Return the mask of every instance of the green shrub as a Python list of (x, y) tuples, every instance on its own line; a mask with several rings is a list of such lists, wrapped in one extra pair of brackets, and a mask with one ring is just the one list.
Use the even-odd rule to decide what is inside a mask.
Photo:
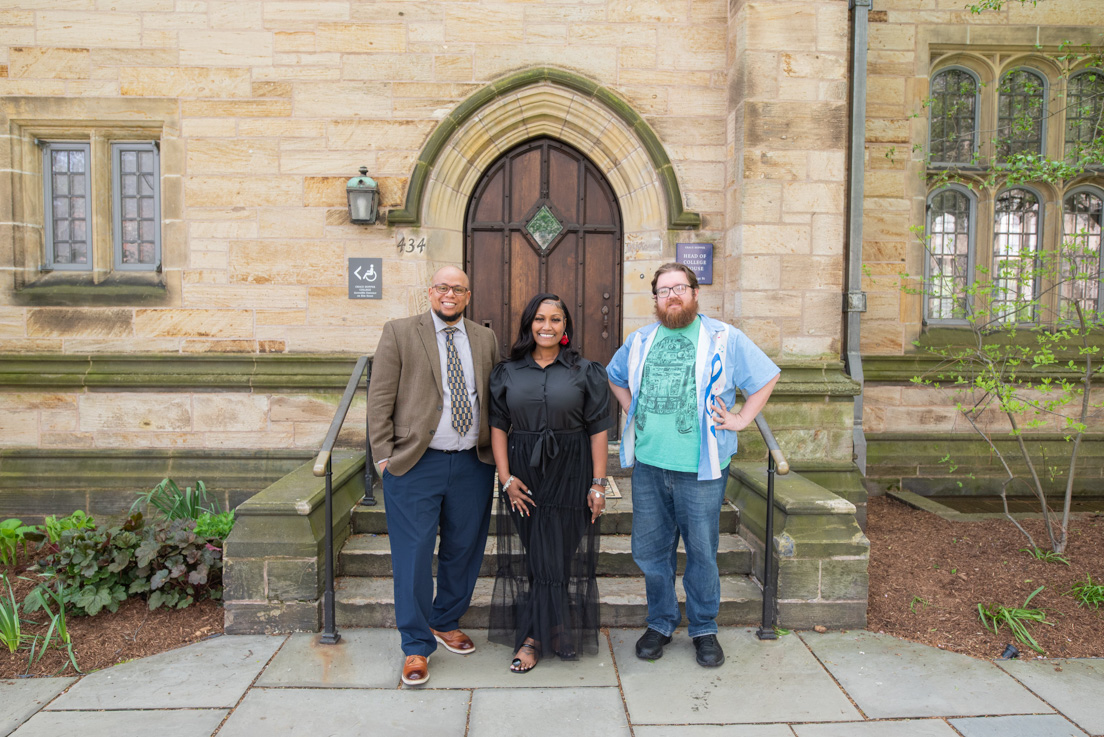
[(92, 529), (96, 527), (94, 518), (88, 515), (82, 510), (76, 510), (66, 517), (46, 516), (44, 525), (46, 536), (51, 543), (56, 543), (60, 541), (61, 535), (65, 530), (76, 529)]
[(196, 534), (204, 537), (224, 541), (234, 526), (234, 511), (230, 511), (216, 514), (203, 513), (196, 519)]
[(144, 530), (143, 541), (137, 552), (136, 584), (131, 587), (138, 591), (149, 591), (148, 603), (151, 610), (163, 605), (184, 609), (198, 598), (219, 598), (222, 566), (221, 549), (209, 543), (208, 537), (197, 535), (194, 520), (157, 520)]
[(140, 513), (134, 513), (123, 526), (107, 530), (75, 529), (62, 532), (57, 551), (39, 562), (37, 569), (55, 578), (57, 590), (76, 614), (94, 615), (105, 608), (113, 612), (131, 595), (145, 594), (151, 610), (163, 605), (183, 608), (200, 598), (219, 598), (221, 594), (221, 549), (209, 543), (208, 537), (197, 535), (194, 521), (189, 519), (158, 519), (146, 525)]
[(25, 556), (30, 541), (38, 541), (43, 539), (37, 527), (24, 525), (20, 519), (9, 518), (0, 522), (0, 564), (11, 565), (16, 562), (21, 545)]
[(149, 507), (156, 508), (166, 519), (197, 519), (203, 513), (219, 514), (221, 508), (217, 501), (209, 497), (204, 482), (198, 480), (195, 487), (187, 487), (183, 491), (172, 479), (166, 478), (148, 492), (140, 493), (129, 511), (133, 513)]
[(22, 629), (22, 621), (20, 613), (20, 606), (15, 597), (10, 583), (6, 577), (0, 574), (0, 580), (7, 588), (6, 596), (0, 590), (0, 643), (9, 649), (10, 653), (14, 654), (22, 645), (25, 639)]
[(122, 526), (104, 530), (89, 528), (67, 530), (61, 533), (57, 550), (38, 562), (38, 569), (55, 578), (58, 591), (72, 607), (75, 614), (94, 615), (105, 608), (112, 612), (117, 611), (118, 605), (132, 593), (129, 589), (134, 580), (134, 555), (141, 542), (140, 531), (143, 523), (142, 516), (135, 513)]

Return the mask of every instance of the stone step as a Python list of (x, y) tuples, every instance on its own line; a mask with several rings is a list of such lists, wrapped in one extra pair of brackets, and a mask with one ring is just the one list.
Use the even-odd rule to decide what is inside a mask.
[[(631, 477), (616, 477), (615, 482), (622, 497), (608, 499), (605, 513), (602, 520), (602, 534), (630, 534), (632, 526), (632, 488)], [(375, 495), (378, 504), (370, 507), (359, 505), (353, 510), (352, 517), (354, 534), (387, 534), (384, 494), (377, 485)], [(739, 510), (726, 499), (720, 515), (720, 533), (737, 533), (739, 526)], [(498, 519), (496, 499), (491, 522), (491, 534), (495, 531)]]
[[(339, 555), (338, 570), (344, 576), (383, 577), (391, 575), (391, 561), (388, 535), (360, 534), (350, 537)], [(598, 576), (640, 576), (640, 571), (632, 560), (630, 537), (626, 535), (603, 535), (600, 540), (597, 570)], [(720, 538), (717, 560), (721, 575), (741, 575), (751, 573), (753, 551), (742, 538), (733, 534), (722, 534)], [(494, 556), (497, 545), (492, 535), (488, 540), (480, 576), (493, 576), (495, 568)], [(684, 547), (681, 542), (678, 549), (678, 571), (682, 572), (685, 565)], [(436, 570), (436, 556), (433, 564)]]
[[(338, 627), (395, 627), (393, 585), (391, 578), (341, 577), (336, 582), (336, 614)], [(601, 604), (600, 623), (602, 627), (642, 627), (646, 618), (647, 608), (643, 578), (611, 577), (598, 580)], [(756, 624), (761, 619), (762, 593), (757, 583), (746, 576), (721, 576), (721, 602), (717, 623), (724, 626)], [(471, 606), (460, 622), (462, 628), (487, 628), (489, 621), (489, 612), (494, 578), (484, 577), (477, 581)], [(684, 609), (685, 596), (680, 575), (675, 584), (680, 604)]]

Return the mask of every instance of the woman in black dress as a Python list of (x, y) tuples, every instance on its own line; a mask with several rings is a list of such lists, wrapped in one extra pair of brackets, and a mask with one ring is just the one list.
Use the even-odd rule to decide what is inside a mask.
[(521, 674), (534, 668), (544, 651), (550, 650), (563, 659), (575, 659), (578, 652), (598, 652), (598, 594), (595, 576), (599, 536), (599, 518), (605, 506), (608, 429), (612, 426), (607, 375), (602, 365), (583, 359), (572, 346), (573, 324), (567, 308), (557, 295), (541, 293), (527, 304), (508, 360), (496, 366), (490, 377), (490, 418), (492, 447), (501, 486), (497, 532), (497, 571), (491, 610), (490, 639), (516, 649), (510, 670)]

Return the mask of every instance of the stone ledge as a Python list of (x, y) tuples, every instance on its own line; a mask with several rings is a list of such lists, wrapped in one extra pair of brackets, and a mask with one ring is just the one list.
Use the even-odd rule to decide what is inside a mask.
[(165, 285), (113, 284), (31, 284), (12, 292), (12, 304), (27, 306), (48, 306), (71, 307), (100, 306), (106, 307), (137, 306), (158, 306), (171, 304), (172, 296)]
[[(801, 475), (792, 472), (785, 476), (775, 476), (774, 523), (770, 547), (777, 564), (774, 571), (779, 624), (784, 627), (804, 627), (820, 624), (837, 627), (860, 626), (865, 623), (869, 554), (869, 541), (860, 529), (857, 506)], [(754, 569), (760, 577), (764, 564), (767, 502), (767, 473), (761, 462), (733, 462), (726, 496), (740, 509), (740, 534), (755, 552)]]
[(0, 388), (38, 388), (51, 390), (79, 388), (98, 389), (112, 388), (124, 390), (158, 388), (185, 389), (222, 389), (264, 391), (319, 389), (340, 391), (345, 387), (358, 356), (334, 354), (29, 354), (0, 353)]
[(333, 520), (325, 519), (325, 478), (313, 476), (313, 460), (303, 464), (242, 504), (237, 508), (235, 527), (224, 544), (225, 612), (225, 631), (238, 633), (301, 631), (317, 631), (321, 616), (320, 603), (324, 587), (325, 535), (328, 523), (332, 526), (335, 558), (350, 533), (352, 510), (364, 492), (365, 453), (340, 452), (333, 455)]
[[(881, 493), (887, 489), (901, 489), (925, 496), (941, 494), (954, 495), (995, 495), (1007, 476), (1004, 468), (987, 443), (971, 432), (957, 433), (867, 433), (868, 463), (865, 485), (875, 493)], [(1040, 476), (1047, 494), (1063, 494), (1072, 444), (1062, 433), (1024, 433), (1036, 469), (1055, 464), (1064, 471), (1052, 479), (1047, 473)], [(1094, 432), (1084, 434), (1078, 454), (1076, 495), (1094, 495), (1104, 493), (1104, 433)], [(995, 443), (1014, 473), (1025, 476), (1028, 472), (1026, 464), (1021, 460), (1016, 439), (1002, 434)], [(1012, 489), (1024, 493), (1025, 488), (1017, 484)], [(948, 458), (954, 462), (955, 471), (947, 462)]]
[[(911, 353), (897, 356), (863, 356), (862, 363), (865, 383), (905, 383), (912, 384), (914, 377), (932, 376), (946, 360), (941, 356), (925, 353)], [(1083, 371), (1072, 370), (1064, 367), (1067, 359), (1063, 358), (1059, 365), (1036, 368), (1024, 367), (1017, 372), (1025, 379), (1041, 378), (1046, 376), (1075, 380), (1083, 377)], [(1104, 385), (1104, 374), (1097, 372), (1093, 378), (1093, 385)], [(1076, 356), (1069, 356), (1068, 359), (1083, 364)], [(952, 350), (956, 343), (949, 341), (945, 345)], [(953, 379), (943, 382), (946, 387), (951, 387)]]
[(0, 518), (13, 516), (29, 521), (40, 521), (44, 515), (65, 514), (79, 508), (97, 517), (124, 516), (139, 491), (147, 491), (167, 476), (183, 485), (192, 485), (200, 478), (224, 507), (235, 507), (264, 487), (310, 459), (310, 452), (301, 450), (247, 450), (79, 449), (1, 449), (0, 454)]
[[(317, 389), (342, 391), (360, 354), (162, 354), (158, 353), (98, 354), (0, 353), (0, 388), (24, 389), (37, 388), (56, 390), (60, 388), (117, 389), (121, 390), (158, 388), (181, 389), (222, 389), (266, 391)], [(781, 378), (774, 392), (775, 397), (851, 397), (860, 394), (861, 386), (844, 373), (842, 362), (815, 362), (783, 361)]]

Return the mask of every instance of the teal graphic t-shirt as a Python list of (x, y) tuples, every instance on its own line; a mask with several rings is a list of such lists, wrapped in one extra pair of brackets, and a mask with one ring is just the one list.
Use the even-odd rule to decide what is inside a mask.
[(695, 363), (699, 333), (699, 321), (695, 320), (689, 327), (675, 330), (660, 326), (651, 349), (646, 357), (635, 415), (636, 458), (646, 464), (674, 471), (697, 472), (699, 463), (700, 440)]

